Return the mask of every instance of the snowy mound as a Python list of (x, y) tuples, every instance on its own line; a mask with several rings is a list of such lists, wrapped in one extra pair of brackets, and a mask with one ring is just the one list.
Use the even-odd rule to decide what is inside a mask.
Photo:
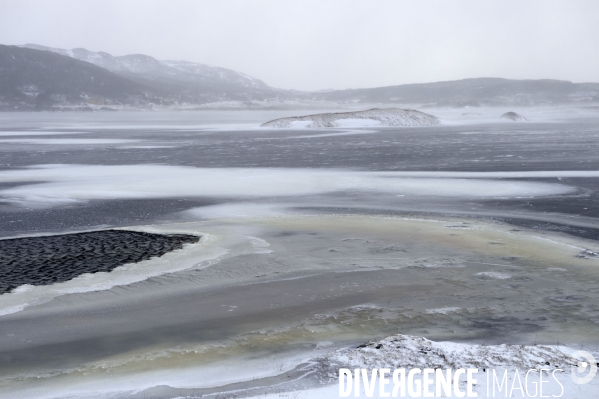
[(376, 342), (361, 345), (357, 348), (343, 349), (334, 352), (328, 356), (329, 362), (339, 367), (372, 369), (373, 368), (439, 368), (443, 369), (474, 368), (482, 369), (507, 368), (523, 370), (545, 368), (569, 371), (572, 365), (576, 365), (578, 361), (569, 354), (575, 352), (567, 347), (559, 346), (529, 345), (478, 345), (431, 341), (425, 338), (406, 335), (395, 335)]
[[(574, 381), (574, 366), (585, 358), (574, 349), (562, 346), (528, 345), (478, 345), (431, 341), (425, 338), (406, 335), (395, 335), (376, 342), (371, 342), (354, 348), (332, 351), (317, 360), (321, 379), (327, 386), (300, 391), (302, 397), (320, 399), (337, 398), (342, 390), (352, 397), (452, 397), (466, 397), (467, 384), (464, 377), (459, 383), (454, 384), (458, 369), (476, 369), (472, 389), (475, 397), (560, 397), (572, 399), (598, 398), (599, 382), (597, 378), (581, 384)], [(406, 375), (410, 372), (417, 371), (413, 380), (409, 376), (401, 392), (396, 390), (400, 387), (391, 378), (392, 372), (403, 369)], [(439, 386), (437, 372), (455, 377), (453, 387), (443, 388)], [(353, 376), (353, 381), (339, 377), (341, 368), (348, 369)], [(265, 399), (278, 399), (282, 394), (259, 396)], [(579, 378), (590, 373), (586, 364), (586, 371), (576, 371)], [(381, 384), (380, 372), (385, 369), (387, 380)], [(423, 376), (427, 369), (436, 371), (428, 375), (428, 384)], [(361, 376), (356, 384), (356, 374), (361, 370)], [(594, 352), (592, 356), (597, 359), (598, 353)]]
[(527, 119), (523, 116), (514, 112), (508, 112), (506, 113), (502, 114), (500, 118), (504, 119), (508, 119), (514, 121), (526, 121)]
[(431, 126), (439, 124), (439, 119), (434, 116), (414, 110), (396, 109), (398, 108), (381, 109), (376, 108), (368, 110), (352, 112), (332, 113), (326, 113), (295, 117), (291, 117), (278, 119), (267, 122), (261, 125), (262, 127), (285, 128), (324, 128), (347, 127), (391, 126)]

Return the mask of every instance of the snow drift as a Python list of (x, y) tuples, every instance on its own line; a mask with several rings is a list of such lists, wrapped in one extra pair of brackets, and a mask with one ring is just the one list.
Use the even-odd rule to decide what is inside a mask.
[(443, 369), (474, 368), (482, 369), (509, 368), (523, 370), (544, 368), (549, 369), (561, 369), (565, 371), (570, 371), (572, 365), (576, 365), (578, 360), (572, 356), (576, 350), (563, 346), (535, 345), (482, 345), (447, 342), (435, 342), (425, 338), (399, 334), (378, 341), (364, 344), (356, 348), (341, 349), (328, 354), (328, 361), (337, 365), (350, 368), (374, 368), (387, 367), (392, 369), (397, 368), (439, 368)]
[(316, 128), (324, 128), (374, 126), (405, 126), (409, 127), (418, 126), (433, 126), (439, 124), (440, 120), (436, 117), (416, 110), (391, 108), (385, 109), (374, 108), (369, 110), (350, 112), (316, 114), (303, 116), (282, 118), (269, 121), (261, 125), (262, 127), (285, 128), (295, 128), (299, 127)]

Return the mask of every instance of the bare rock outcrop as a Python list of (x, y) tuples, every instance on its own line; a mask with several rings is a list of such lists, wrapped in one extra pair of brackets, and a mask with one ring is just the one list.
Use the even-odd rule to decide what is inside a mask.
[(500, 118), (515, 121), (527, 121), (528, 119), (521, 115), (511, 111), (503, 114)]

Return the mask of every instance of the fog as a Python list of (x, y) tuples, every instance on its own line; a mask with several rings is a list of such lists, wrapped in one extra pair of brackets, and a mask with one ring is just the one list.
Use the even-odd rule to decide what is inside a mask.
[(436, 1), (279, 1), (126, 1), (105, 0), (75, 1), (4, 0), (0, 5), (0, 44), (34, 43), (61, 48), (84, 48), (119, 55), (142, 53), (161, 59), (179, 59), (230, 68), (261, 79), (273, 87), (307, 90), (369, 87), (481, 77), (499, 77), (519, 79), (553, 78), (578, 82), (599, 81), (599, 54), (596, 50), (595, 30), (599, 23), (599, 3), (592, 0), (564, 1), (512, 1), (481, 2), (476, 0)]

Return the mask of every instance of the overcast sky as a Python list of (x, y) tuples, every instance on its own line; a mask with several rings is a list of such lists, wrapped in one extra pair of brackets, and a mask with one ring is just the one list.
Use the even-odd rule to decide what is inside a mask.
[(208, 1), (184, 0), (0, 0), (0, 44), (19, 44), (32, 43), (61, 48), (82, 47), (115, 55), (142, 53), (161, 59), (181, 59), (234, 69), (261, 79), (271, 86), (304, 90), (368, 87), (459, 79), (468, 77), (545, 78), (599, 82), (599, 0), (413, 0), (365, 0), (361, 1), (343, 0), (212, 0)]

